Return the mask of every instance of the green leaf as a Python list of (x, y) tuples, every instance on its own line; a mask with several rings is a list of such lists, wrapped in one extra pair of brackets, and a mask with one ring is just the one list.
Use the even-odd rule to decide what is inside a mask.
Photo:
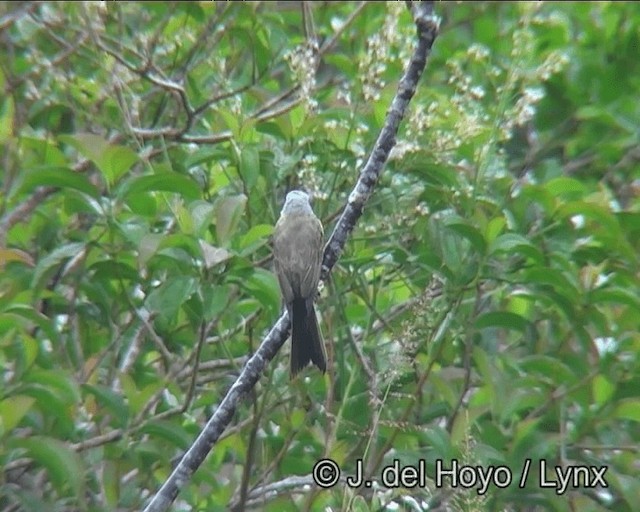
[[(457, 190), (460, 186), (460, 181), (457, 173), (452, 173), (449, 166), (440, 164), (433, 162), (428, 162), (428, 166), (421, 162), (419, 165), (411, 166), (406, 171), (414, 173), (420, 176), (424, 182), (431, 185), (430, 188), (441, 193), (442, 190)], [(425, 154), (422, 158), (428, 158)]]
[(189, 169), (198, 165), (216, 160), (217, 161), (227, 156), (227, 152), (219, 147), (201, 147), (186, 157), (184, 164), (186, 169)]
[(512, 442), (511, 453), (516, 454), (528, 455), (535, 452), (536, 449), (543, 449), (545, 448), (540, 446), (540, 424), (542, 420), (538, 417), (533, 418), (520, 421), (516, 424), (515, 433)]
[(58, 340), (59, 336), (50, 319), (32, 306), (24, 304), (15, 304), (6, 308), (2, 314), (3, 318), (5, 316), (11, 317), (13, 323), (17, 321), (16, 317), (20, 319), (24, 319), (36, 325), (52, 340)]
[(256, 126), (256, 131), (266, 134), (270, 135), (278, 139), (288, 139), (290, 132), (290, 127), (287, 122), (289, 120), (285, 118), (279, 118), (273, 121), (257, 123)]
[(452, 221), (446, 221), (446, 227), (460, 235), (469, 241), (472, 245), (480, 254), (484, 254), (486, 250), (486, 242), (481, 232), (475, 227), (464, 222)]
[(558, 210), (558, 215), (563, 218), (572, 217), (577, 215), (581, 215), (596, 222), (603, 228), (605, 232), (618, 238), (622, 238), (620, 227), (614, 215), (608, 210), (598, 205), (581, 201), (573, 201), (563, 204)]
[(152, 234), (147, 234), (142, 237), (138, 245), (138, 260), (140, 265), (146, 265), (150, 258), (157, 252), (164, 237), (162, 234), (150, 233)]
[(562, 384), (569, 386), (576, 382), (577, 378), (574, 372), (566, 365), (557, 359), (549, 356), (536, 355), (526, 357), (520, 362), (519, 366), (528, 373), (544, 375), (549, 381), (558, 385)]
[(554, 197), (559, 197), (565, 200), (577, 200), (582, 198), (587, 193), (587, 189), (585, 185), (579, 181), (575, 179), (563, 176), (552, 179), (543, 185), (545, 189), (549, 191)]
[(607, 123), (613, 124), (617, 123), (615, 117), (602, 106), (598, 105), (584, 105), (577, 109), (575, 113), (576, 119), (583, 120), (598, 120), (603, 121)]
[(227, 307), (231, 291), (231, 287), (228, 285), (214, 285), (212, 286), (203, 286), (202, 292), (203, 298), (203, 308), (205, 321), (211, 321)]
[(166, 421), (156, 420), (146, 423), (140, 430), (142, 433), (149, 434), (154, 438), (160, 437), (166, 440), (175, 446), (185, 451), (192, 444), (192, 438), (187, 434), (183, 428), (178, 426), (173, 423)]
[(259, 224), (250, 228), (248, 232), (244, 235), (242, 237), (240, 241), (240, 254), (243, 256), (247, 256), (269, 242), (269, 238), (273, 232), (274, 226), (267, 224)]
[(501, 328), (525, 332), (529, 323), (525, 318), (515, 313), (501, 311), (503, 312), (490, 312), (480, 315), (475, 322), (475, 327), (479, 329), (490, 328)]
[(485, 238), (488, 243), (492, 245), (495, 240), (500, 234), (506, 225), (506, 221), (504, 217), (497, 217), (489, 221), (485, 229)]
[(192, 179), (180, 174), (173, 172), (164, 172), (159, 174), (140, 176), (127, 180), (119, 194), (130, 199), (128, 202), (135, 201), (136, 194), (145, 194), (152, 191), (159, 191), (175, 193), (187, 199), (198, 199), (201, 195), (201, 190), (197, 183)]
[(263, 306), (268, 308), (273, 313), (278, 311), (280, 304), (280, 297), (279, 286), (276, 278), (274, 274), (263, 269), (257, 268), (245, 282), (246, 288), (250, 290)]
[(17, 426), (25, 415), (28, 412), (35, 401), (35, 398), (23, 395), (15, 395), (0, 401), (0, 437), (3, 437)]
[(134, 165), (139, 159), (137, 154), (128, 147), (124, 146), (110, 145), (96, 163), (112, 184), (116, 181)]
[(544, 267), (534, 267), (523, 271), (523, 281), (527, 283), (539, 285), (549, 286), (568, 299), (577, 304), (579, 300), (579, 295), (577, 290), (573, 284), (557, 269)]
[(246, 145), (241, 149), (240, 160), (240, 173), (246, 185), (246, 190), (251, 191), (254, 187), (260, 174), (260, 160), (258, 148), (253, 145)]
[(536, 203), (541, 206), (546, 214), (552, 214), (556, 203), (552, 195), (540, 185), (534, 185), (536, 184), (524, 186), (518, 198), (518, 200), (527, 205)]
[(325, 59), (326, 63), (330, 64), (336, 67), (345, 73), (349, 74), (353, 72), (353, 68), (354, 64), (352, 60), (346, 55), (335, 53), (327, 54)]
[(233, 196), (226, 196), (219, 199), (215, 205), (216, 231), (218, 242), (222, 246), (227, 245), (236, 230), (245, 208), (247, 197), (243, 194)]
[(73, 242), (59, 247), (43, 258), (37, 264), (32, 280), (31, 288), (39, 289), (42, 285), (42, 281), (46, 274), (55, 267), (59, 266), (63, 261), (76, 256), (83, 251), (86, 246), (86, 243)]
[(539, 264), (544, 263), (544, 257), (540, 250), (524, 237), (515, 233), (507, 233), (497, 237), (491, 244), (489, 250), (489, 254), (512, 253), (517, 253)]
[[(25, 372), (29, 371), (36, 360), (40, 350), (40, 343), (33, 337), (28, 334), (28, 331), (34, 331), (30, 326), (21, 328), (20, 339), (20, 343), (15, 346), (15, 351), (12, 355), (13, 359), (13, 370), (16, 378), (21, 379)], [(2, 332), (5, 319), (10, 322), (14, 321), (9, 325), (17, 327), (19, 324), (14, 317), (9, 320), (10, 315), (6, 315), (0, 314), (0, 332)], [(0, 338), (0, 348), (2, 345), (2, 338)], [(42, 332), (46, 333), (49, 331), (43, 330)]]
[(70, 405), (79, 403), (81, 396), (80, 391), (76, 382), (72, 376), (62, 370), (55, 370), (33, 369), (24, 378), (24, 382), (37, 384), (42, 386), (49, 390), (56, 392), (56, 395), (62, 399), (64, 403)]
[(196, 280), (188, 277), (181, 276), (170, 278), (150, 293), (146, 301), (146, 305), (150, 311), (159, 313), (166, 318), (173, 318), (177, 313), (183, 302), (188, 299), (195, 289)]
[[(497, 372), (495, 371), (493, 361), (491, 360), (487, 351), (480, 349), (480, 347), (476, 347), (473, 352), (473, 356), (476, 368), (483, 378), (484, 382), (484, 386), (488, 391), (487, 396), (492, 401), (496, 394), (495, 389), (497, 377)], [(450, 396), (455, 400), (455, 393)]]
[(126, 396), (130, 410), (137, 415), (146, 407), (151, 399), (157, 392), (166, 388), (166, 386), (162, 379), (156, 379), (140, 389), (136, 385), (129, 375), (120, 374), (120, 381)]
[(14, 128), (14, 120), (15, 108), (13, 98), (6, 94), (3, 98), (0, 98), (0, 144), (4, 144), (13, 136)]
[(100, 196), (98, 189), (90, 183), (85, 175), (65, 167), (55, 166), (45, 166), (25, 173), (22, 183), (19, 190), (23, 193), (30, 192), (36, 188), (42, 186), (46, 186), (75, 189), (88, 195), (95, 199)]
[(150, 194), (141, 192), (134, 194), (127, 198), (126, 202), (132, 212), (144, 217), (155, 218), (158, 212), (159, 207), (159, 203), (162, 203), (161, 198), (157, 198)]
[(129, 409), (125, 403), (123, 397), (108, 387), (103, 385), (84, 384), (82, 387), (86, 394), (93, 395), (96, 399), (98, 405), (104, 406), (105, 410), (99, 410), (99, 414), (103, 415), (110, 410), (114, 424), (120, 427), (126, 426), (129, 418)]
[(93, 274), (94, 279), (99, 280), (105, 279), (108, 280), (126, 280), (137, 283), (140, 277), (139, 271), (131, 266), (119, 261), (109, 260), (104, 261), (99, 261), (93, 264), (88, 268), (88, 272)]
[(47, 139), (33, 135), (26, 135), (22, 134), (19, 139), (21, 150), (21, 158), (23, 167), (26, 172), (34, 169), (48, 166), (59, 167), (67, 167), (68, 159), (53, 142)]
[(451, 458), (452, 451), (450, 435), (440, 426), (424, 430), (421, 435), (428, 446), (434, 450), (436, 458), (445, 460)]
[(67, 496), (70, 490), (73, 496), (80, 497), (80, 492), (84, 485), (85, 473), (82, 461), (76, 452), (72, 450), (64, 443), (57, 439), (43, 436), (33, 436), (26, 439), (15, 440), (16, 445), (26, 449), (26, 456), (32, 459), (38, 464), (46, 469), (50, 479), (59, 494)]
[(597, 374), (594, 378), (592, 382), (592, 389), (594, 400), (596, 404), (601, 405), (605, 404), (613, 395), (616, 388), (614, 384), (605, 376), (601, 374)]
[(86, 213), (90, 215), (94, 215), (100, 217), (104, 215), (103, 209), (98, 199), (96, 199), (85, 193), (75, 190), (69, 189), (65, 191), (63, 198), (64, 200), (64, 211), (71, 215), (78, 214), (82, 215)]
[(211, 203), (201, 200), (195, 201), (189, 206), (194, 226), (194, 232), (196, 236), (203, 236), (207, 231), (213, 219), (215, 212), (215, 206)]
[(75, 408), (59, 389), (49, 388), (46, 383), (43, 384), (35, 382), (22, 385), (19, 389), (22, 395), (27, 395), (35, 399), (33, 407), (37, 407), (43, 417), (47, 418), (49, 426), (49, 434), (65, 437), (73, 435), (74, 429), (74, 420), (73, 416)]
[(186, 252), (191, 258), (198, 258), (202, 255), (201, 248), (197, 240), (192, 236), (181, 233), (173, 233), (162, 237), (159, 246), (160, 253), (165, 254), (171, 254), (166, 250), (176, 249), (180, 249)]
[(112, 185), (139, 160), (137, 154), (127, 147), (114, 145), (110, 143), (102, 137), (98, 135), (87, 133), (79, 133), (74, 135), (63, 135), (59, 136), (59, 140), (67, 143), (74, 147), (84, 156), (94, 162), (105, 178), (108, 185)]
[(513, 383), (508, 392), (498, 403), (500, 408), (500, 419), (504, 422), (510, 421), (516, 419), (520, 412), (534, 409), (544, 404), (548, 398), (539, 387), (532, 389), (524, 388)]
[(178, 227), (180, 232), (184, 234), (190, 235), (194, 235), (194, 222), (191, 213), (185, 206), (183, 201), (175, 201), (171, 206), (174, 216), (178, 223)]
[(603, 304), (607, 303), (612, 304), (623, 304), (632, 308), (640, 314), (640, 299), (637, 294), (632, 291), (621, 288), (605, 288), (603, 289), (599, 289), (593, 290), (590, 294), (590, 302), (597, 304)]
[(226, 109), (222, 108), (218, 108), (217, 113), (222, 119), (227, 127), (232, 133), (236, 139), (239, 138), (240, 128), (241, 128), (240, 121), (237, 115)]
[(640, 422), (640, 398), (631, 398), (629, 399), (621, 400), (618, 404), (614, 413), (614, 417), (621, 419), (629, 420), (637, 422)]

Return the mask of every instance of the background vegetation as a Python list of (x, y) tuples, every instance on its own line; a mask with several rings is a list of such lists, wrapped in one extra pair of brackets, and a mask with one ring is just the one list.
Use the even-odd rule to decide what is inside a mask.
[[(330, 361), (325, 378), (313, 369), (290, 383), (286, 346), (239, 409), (235, 421), (174, 504), (174, 510), (326, 510), (601, 510), (634, 511), (640, 499), (640, 265), (640, 102), (640, 7), (633, 3), (437, 3), (442, 29), (382, 179), (318, 303)], [(279, 290), (271, 268), (269, 237), (287, 189), (303, 186), (315, 195), (314, 207), (329, 233), (375, 139), (415, 39), (415, 28), (404, 3), (183, 3), (28, 3), (0, 3), (0, 465), (0, 510), (141, 510), (199, 431), (280, 312)], [(527, 487), (491, 488), (487, 496), (452, 487), (350, 489), (341, 484), (329, 491), (307, 486), (314, 463), (329, 456), (351, 475), (359, 458), (373, 477), (396, 458), (405, 466), (424, 458), (430, 476), (438, 459), (482, 466), (507, 465), (517, 483), (526, 459), (561, 466), (607, 466), (607, 489), (578, 487), (562, 495), (538, 486), (534, 463)]]

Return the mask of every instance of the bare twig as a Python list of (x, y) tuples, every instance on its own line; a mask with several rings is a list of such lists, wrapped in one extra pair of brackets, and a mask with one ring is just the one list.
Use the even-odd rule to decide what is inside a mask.
[[(217, 144), (231, 139), (233, 135), (229, 130), (209, 135), (196, 135), (188, 134), (189, 129), (193, 126), (196, 118), (212, 105), (225, 99), (242, 93), (254, 87), (255, 83), (246, 84), (233, 90), (218, 94), (208, 99), (197, 107), (191, 107), (183, 87), (169, 80), (149, 74), (148, 70), (136, 68), (122, 57), (106, 47), (100, 47), (133, 72), (149, 80), (159, 87), (178, 94), (181, 99), (187, 118), (185, 125), (180, 129), (173, 127), (162, 127), (153, 129), (130, 126), (131, 132), (143, 139), (166, 138), (181, 142), (200, 144)], [(287, 113), (301, 103), (302, 98), (297, 95), (300, 85), (296, 85), (268, 100), (255, 111), (247, 119), (264, 122)], [(322, 56), (332, 48), (343, 33), (353, 22), (366, 6), (366, 2), (361, 2), (332, 36), (318, 51), (318, 57)], [(316, 89), (320, 89), (327, 84), (323, 84)]]
[(16, 224), (24, 220), (49, 196), (56, 192), (58, 188), (52, 187), (40, 187), (29, 197), (22, 203), (12, 210), (0, 220), (0, 248), (5, 247), (7, 233)]
[(36, 9), (41, 2), (28, 2), (21, 5), (13, 11), (1, 17), (0, 18), (0, 30), (3, 30), (9, 27), (26, 15), (28, 15)]

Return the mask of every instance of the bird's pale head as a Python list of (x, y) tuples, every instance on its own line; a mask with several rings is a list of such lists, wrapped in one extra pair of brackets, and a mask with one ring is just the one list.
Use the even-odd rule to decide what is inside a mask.
[(314, 214), (310, 204), (309, 195), (303, 191), (297, 190), (293, 190), (287, 194), (282, 210), (281, 215), (300, 214)]

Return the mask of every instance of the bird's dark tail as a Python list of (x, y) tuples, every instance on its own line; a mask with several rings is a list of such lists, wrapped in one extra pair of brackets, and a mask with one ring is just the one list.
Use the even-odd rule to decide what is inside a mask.
[(314, 364), (324, 373), (326, 370), (326, 356), (322, 338), (317, 321), (314, 307), (313, 298), (301, 299), (294, 299), (289, 310), (292, 326), (292, 341), (290, 366), (292, 378), (310, 362)]

